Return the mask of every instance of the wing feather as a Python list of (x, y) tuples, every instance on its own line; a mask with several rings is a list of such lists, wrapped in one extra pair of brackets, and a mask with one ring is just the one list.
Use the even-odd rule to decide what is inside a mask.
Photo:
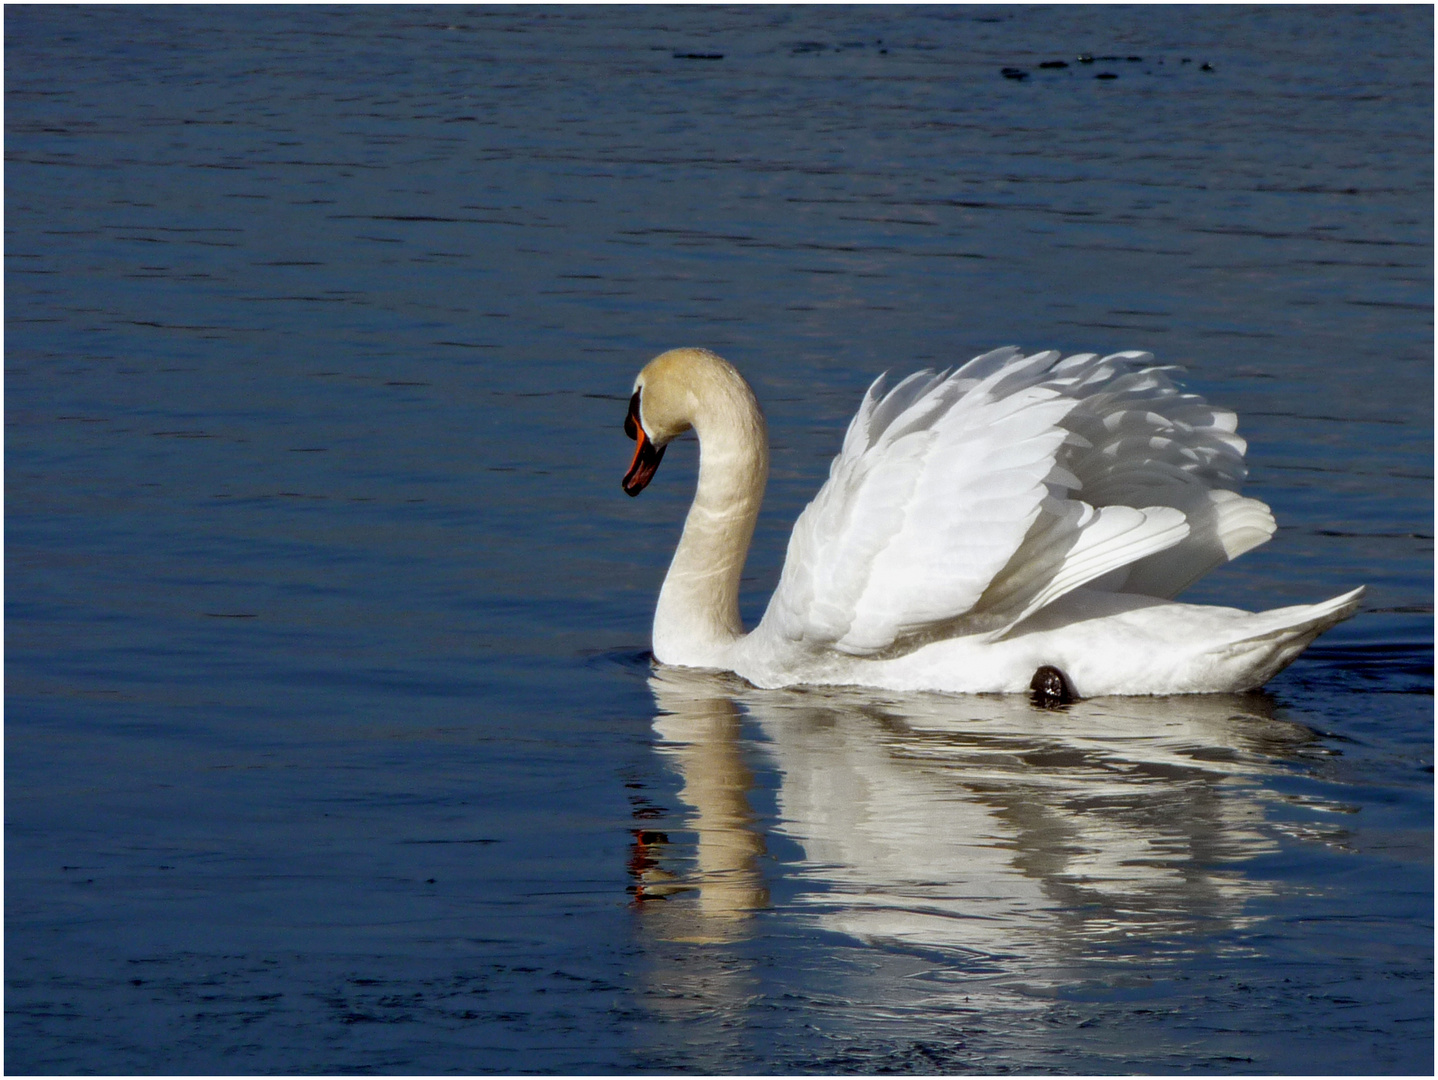
[(1024, 355), (1011, 346), (981, 355), (953, 372), (917, 372), (886, 390), (884, 376), (871, 385), (848, 429), (827, 481), (795, 524), (780, 582), (760, 627), (795, 643), (860, 655), (894, 654), (956, 632), (1001, 635), (1065, 593), (1087, 584), (1170, 596), (1214, 565), (1267, 539), (1273, 522), (1264, 505), (1235, 494), (1246, 472), (1234, 414), (1178, 389), (1147, 352)]

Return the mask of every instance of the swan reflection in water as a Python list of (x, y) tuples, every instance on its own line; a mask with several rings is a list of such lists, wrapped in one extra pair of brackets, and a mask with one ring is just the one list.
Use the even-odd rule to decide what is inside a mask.
[[(1242, 928), (1248, 901), (1271, 890), (1267, 882), (1245, 872), (1243, 863), (1277, 849), (1277, 830), (1265, 807), (1279, 797), (1264, 779), (1329, 753), (1310, 729), (1275, 717), (1272, 699), (1261, 694), (1083, 700), (1061, 711), (1042, 710), (1015, 696), (884, 695), (833, 689), (760, 691), (732, 676), (663, 666), (651, 673), (659, 751), (678, 770), (695, 848), (684, 848), (659, 830), (642, 835), (632, 870), (648, 930), (670, 940), (719, 942), (744, 936), (746, 920), (769, 903), (765, 872), (800, 879), (795, 907), (825, 928), (861, 941), (944, 953), (972, 974), (1022, 971), (1028, 981), (1103, 953), (1118, 958), (1139, 938), (1148, 962), (1199, 930)], [(780, 870), (765, 858), (766, 838), (753, 803), (745, 719), (778, 773), (777, 819), (770, 828), (803, 851), (799, 865)]]

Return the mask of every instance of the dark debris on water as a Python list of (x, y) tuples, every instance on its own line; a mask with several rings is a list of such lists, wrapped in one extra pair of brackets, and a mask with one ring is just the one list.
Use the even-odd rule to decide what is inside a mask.
[[(1138, 55), (1104, 55), (1096, 56), (1091, 53), (1080, 53), (1074, 58), (1076, 63), (1082, 65), (1091, 65), (1097, 63), (1142, 63), (1146, 58)], [(1015, 81), (1022, 81), (1029, 78), (1030, 72), (1022, 67), (1006, 66), (999, 71), (1002, 77)], [(1042, 71), (1059, 71), (1068, 69), (1071, 65), (1068, 61), (1057, 59), (1041, 61), (1037, 66)], [(1113, 80), (1119, 77), (1116, 72), (1102, 71), (1095, 74), (1094, 78), (1104, 80)], [(1215, 70), (1209, 62), (1203, 62), (1198, 70), (1209, 72)], [(1185, 57), (1180, 60), (1181, 65), (1192, 64), (1192, 58)], [(1164, 60), (1159, 57), (1154, 63), (1162, 67)]]

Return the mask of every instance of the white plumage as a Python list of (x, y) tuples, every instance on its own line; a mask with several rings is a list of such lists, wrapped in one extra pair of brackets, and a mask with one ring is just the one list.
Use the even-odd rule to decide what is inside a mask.
[(1362, 589), (1323, 604), (1259, 613), (1165, 602), (1211, 568), (1269, 539), (1276, 525), (1266, 505), (1236, 493), (1246, 473), (1235, 415), (1179, 390), (1148, 353), (1024, 355), (1008, 347), (982, 355), (952, 373), (917, 372), (886, 391), (882, 377), (866, 393), (822, 488), (794, 525), (780, 582), (757, 629), (744, 636), (737, 615), (738, 580), (768, 473), (764, 421), (748, 385), (729, 364), (706, 350), (676, 349), (652, 361), (637, 378), (631, 408), (639, 447), (625, 486), (634, 495), (648, 481), (667, 442), (692, 426), (702, 443), (699, 488), (656, 611), (654, 651), (662, 662), (733, 670), (758, 685), (853, 684), (907, 690), (1024, 691), (1039, 665), (1057, 666), (1080, 695), (1230, 691), (1260, 686), (1322, 631), (1355, 611)]

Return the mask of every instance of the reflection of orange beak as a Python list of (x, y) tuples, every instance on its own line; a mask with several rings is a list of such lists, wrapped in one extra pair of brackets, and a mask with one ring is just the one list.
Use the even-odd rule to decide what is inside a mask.
[(637, 496), (651, 480), (661, 461), (664, 451), (663, 447), (656, 449), (644, 430), (640, 418), (640, 391), (636, 390), (631, 399), (624, 425), (625, 433), (636, 440), (636, 451), (628, 471), (622, 481), (623, 490), (632, 497)]

